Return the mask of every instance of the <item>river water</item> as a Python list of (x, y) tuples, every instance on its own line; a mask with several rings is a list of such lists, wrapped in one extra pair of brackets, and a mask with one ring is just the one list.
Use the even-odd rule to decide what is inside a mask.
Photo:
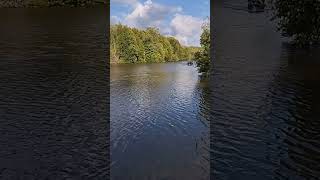
[(286, 38), (281, 37), (274, 22), (269, 21), (270, 16), (267, 12), (256, 14), (246, 12), (247, 0), (216, 0), (213, 7), (214, 35), (214, 70), (211, 83), (212, 87), (213, 117), (211, 124), (211, 145), (212, 171), (211, 178), (217, 180), (242, 179), (246, 180), (283, 179), (297, 180), (310, 179), (318, 179), (320, 175), (320, 73), (320, 51), (316, 48), (305, 50), (294, 48)]
[(202, 179), (209, 179), (209, 100), (210, 93), (207, 81), (199, 78), (197, 70), (194, 66), (187, 66), (185, 61), (180, 63), (113, 65), (111, 67), (111, 82), (110, 87), (111, 99), (111, 164), (111, 179), (117, 180), (130, 179), (134, 180), (173, 179), (183, 179), (187, 180)]
[(107, 30), (107, 20), (106, 7), (85, 9), (56, 8), (50, 9), (45, 8), (33, 9), (0, 9), (0, 16), (1, 30), (0, 37), (0, 179), (53, 179), (108, 179), (108, 172), (108, 108), (108, 74), (106, 66), (107, 52), (106, 34)]

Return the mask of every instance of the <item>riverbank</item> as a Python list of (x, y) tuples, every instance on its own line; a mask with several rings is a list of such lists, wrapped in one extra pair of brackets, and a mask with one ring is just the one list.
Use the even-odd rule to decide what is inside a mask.
[(157, 62), (134, 62), (136, 63), (121, 61), (110, 61), (111, 66), (112, 65), (123, 64), (133, 64), (131, 65), (138, 64), (158, 64), (169, 63), (173, 63), (186, 62), (186, 63), (190, 61), (195, 62), (197, 61), (194, 60), (179, 60), (175, 61), (171, 61)]
[(90, 7), (98, 5), (105, 5), (107, 4), (107, 0), (4, 0), (0, 1), (0, 8), (23, 8), (42, 7)]

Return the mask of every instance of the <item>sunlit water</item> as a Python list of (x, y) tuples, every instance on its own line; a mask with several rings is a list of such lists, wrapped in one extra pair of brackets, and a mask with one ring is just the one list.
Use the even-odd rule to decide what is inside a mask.
[(241, 180), (288, 179), (292, 180), (315, 179), (320, 178), (320, 60), (319, 49), (302, 50), (295, 48), (288, 44), (288, 39), (282, 38), (276, 30), (276, 25), (268, 20), (272, 17), (265, 13), (254, 14), (246, 12), (247, 1), (225, 0), (227, 1), (215, 1), (213, 12), (214, 16), (215, 38), (214, 45), (215, 49), (214, 70), (211, 83), (212, 87), (213, 107), (213, 120), (211, 125), (212, 165), (212, 179), (219, 180)]
[(151, 64), (121, 65), (111, 65), (111, 100), (111, 159), (112, 163), (111, 168), (111, 179), (117, 180), (130, 179), (136, 180), (171, 179), (183, 179), (187, 180), (202, 179), (209, 179), (209, 100), (209, 91), (207, 82), (204, 80), (200, 80), (196, 68), (192, 66), (187, 66), (185, 61), (178, 63)]
[(26, 180), (46, 179), (50, 180), (71, 179), (108, 179), (108, 173), (108, 83), (106, 63), (107, 56), (106, 37), (107, 22), (106, 7), (85, 9), (53, 8), (26, 9), (22, 8), (14, 9), (0, 9), (0, 16), (0, 112), (0, 179), (9, 180), (21, 179)]

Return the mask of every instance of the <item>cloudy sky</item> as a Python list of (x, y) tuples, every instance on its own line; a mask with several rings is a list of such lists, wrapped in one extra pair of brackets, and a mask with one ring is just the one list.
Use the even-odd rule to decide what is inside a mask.
[(158, 27), (162, 35), (173, 36), (179, 40), (181, 44), (188, 46), (200, 46), (199, 42), (201, 31), (201, 26), (206, 19), (206, 18), (210, 16), (210, 0), (111, 0), (111, 24), (120, 23), (133, 27), (142, 28), (151, 27)]

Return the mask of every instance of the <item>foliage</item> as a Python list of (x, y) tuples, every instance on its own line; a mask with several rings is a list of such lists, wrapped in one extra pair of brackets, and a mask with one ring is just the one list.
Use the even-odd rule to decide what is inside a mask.
[(110, 49), (111, 63), (153, 63), (174, 61), (185, 60), (189, 60), (193, 59), (196, 47), (185, 47), (180, 44), (179, 41), (172, 37), (166, 37), (160, 34), (159, 30), (155, 28), (147, 28), (143, 30), (138, 29), (119, 24), (111, 25), (110, 34)]
[(210, 28), (209, 23), (207, 23), (203, 25), (202, 30), (201, 39), (200, 37), (201, 50), (195, 53), (195, 58), (197, 61), (197, 65), (199, 68), (199, 72), (204, 73), (208, 73), (211, 67), (210, 56)]
[(279, 30), (283, 32), (284, 35), (288, 36), (293, 37), (296, 42), (301, 45), (308, 45), (314, 43), (318, 43), (320, 39), (320, 0), (273, 0), (273, 3), (275, 11), (274, 18), (278, 20)]

